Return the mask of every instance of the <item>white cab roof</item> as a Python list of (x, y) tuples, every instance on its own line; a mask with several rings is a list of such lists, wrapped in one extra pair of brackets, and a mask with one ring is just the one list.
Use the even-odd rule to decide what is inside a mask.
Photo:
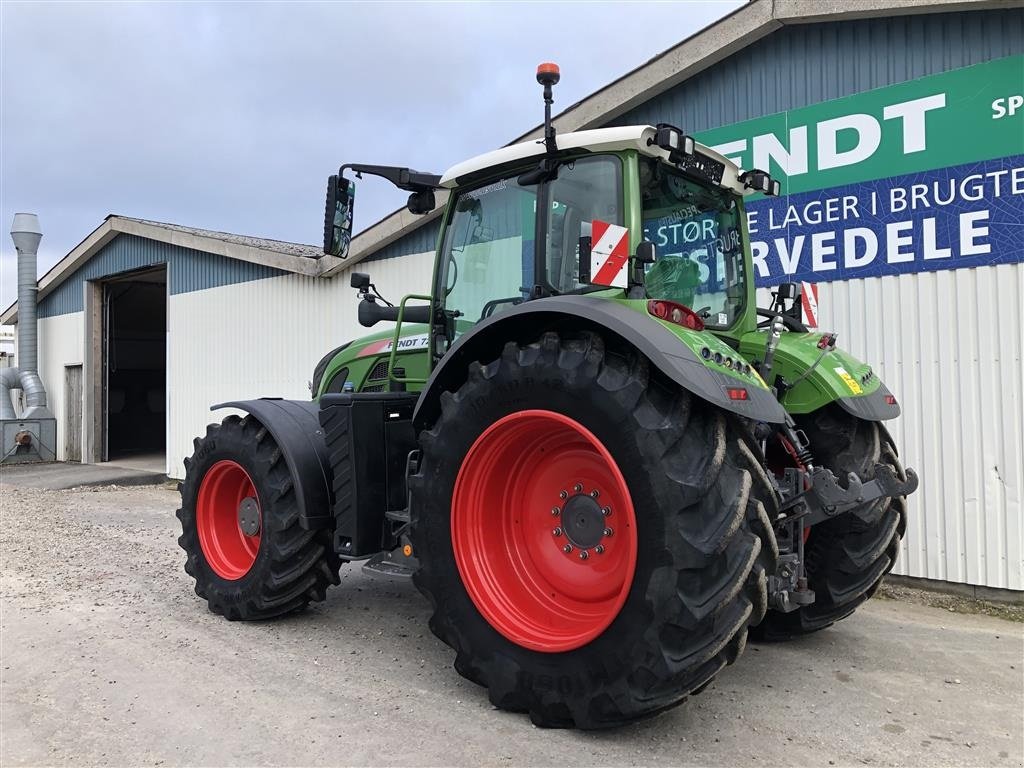
[[(648, 124), (578, 131), (556, 135), (558, 150), (587, 149), (593, 152), (607, 152), (634, 149), (645, 155), (668, 160), (668, 153), (651, 143), (657, 130)], [(456, 187), (456, 179), (471, 174), (524, 159), (542, 156), (545, 151), (543, 139), (535, 139), (504, 147), (461, 162), (448, 169), (441, 178), (441, 186), (450, 189)], [(724, 164), (725, 168), (721, 186), (743, 195), (749, 192), (738, 180), (739, 168), (726, 157), (703, 145), (696, 144), (698, 151)]]

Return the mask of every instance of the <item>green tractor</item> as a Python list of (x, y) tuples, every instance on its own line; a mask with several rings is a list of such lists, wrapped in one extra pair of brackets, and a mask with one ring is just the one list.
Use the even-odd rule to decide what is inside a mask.
[(348, 165), (329, 179), (324, 252), (347, 256), (355, 184), (344, 173), (379, 175), (409, 193), (409, 210), (423, 215), (435, 207), (435, 191), (448, 190), (430, 293), (388, 304), (366, 274), (353, 274), (362, 326), (393, 320), (395, 329), (344, 344), (315, 366), (312, 401), (261, 399), (214, 406), (242, 409), (198, 438), (181, 488), (184, 566), (212, 611), (234, 620), (270, 619), (323, 599), (343, 563), (362, 560), (365, 573), (411, 579), (431, 604), (430, 629), (456, 652), (456, 671), (486, 688), (495, 707), (527, 713), (537, 725), (600, 728), (620, 725), (677, 705), (740, 655), (748, 638), (779, 639), (815, 632), (847, 616), (872, 595), (893, 565), (906, 524), (905, 497), (918, 487), (915, 472), (903, 468), (883, 422), (900, 414), (898, 403), (870, 367), (837, 348), (834, 334), (807, 332), (794, 284), (781, 285), (770, 308), (757, 308), (743, 200), (750, 193), (779, 194), (779, 184), (760, 170), (744, 171), (671, 125), (617, 127), (556, 135), (549, 114), (558, 68), (543, 64), (537, 72), (545, 97), (545, 136), (467, 160), (440, 176), (395, 167)]

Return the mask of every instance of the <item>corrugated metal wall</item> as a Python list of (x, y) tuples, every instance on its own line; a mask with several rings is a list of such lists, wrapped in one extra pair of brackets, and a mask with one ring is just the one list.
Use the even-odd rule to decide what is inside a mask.
[[(349, 285), (349, 270), (329, 280), (291, 275), (171, 295), (168, 316), (168, 380), (169, 400), (168, 473), (174, 477), (183, 477), (183, 458), (192, 454), (192, 438), (203, 433), (206, 424), (223, 419), (224, 413), (211, 414), (209, 407), (213, 402), (269, 396), (310, 399), (308, 384), (317, 361), (329, 350), (350, 339), (394, 326), (382, 322), (371, 331), (357, 324), (357, 294)], [(368, 272), (382, 293), (392, 300), (410, 293), (430, 293), (434, 255), (433, 251), (355, 265), (355, 270)]]
[(80, 312), (83, 308), (83, 281), (102, 279), (117, 274), (166, 263), (169, 267), (168, 276), (169, 290), (173, 294), (282, 275), (287, 273), (274, 268), (172, 245), (132, 235), (119, 234), (39, 302), (38, 317), (51, 317), (73, 312)]
[(1024, 13), (1019, 9), (903, 16), (784, 27), (705, 71), (617, 118), (611, 125), (673, 123), (692, 133), (801, 107), (998, 58), (1024, 53)]
[(962, 270), (921, 273), (819, 284), (819, 322), (821, 329), (839, 332), (839, 345), (872, 364), (902, 404), (903, 415), (888, 425), (906, 464), (916, 467), (921, 477), (921, 489), (909, 499), (909, 523), (897, 571), (906, 575), (1002, 588), (1024, 590), (1024, 396), (1024, 263)]

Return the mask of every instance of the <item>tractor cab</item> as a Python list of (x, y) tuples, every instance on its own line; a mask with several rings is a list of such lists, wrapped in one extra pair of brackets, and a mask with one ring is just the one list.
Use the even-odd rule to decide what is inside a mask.
[[(354, 183), (344, 178), (344, 171), (380, 175), (410, 193), (408, 208), (413, 214), (430, 212), (438, 189), (449, 193), (438, 251), (429, 307), (404, 307), (403, 319), (427, 322), (431, 330), (432, 364), (436, 364), (460, 336), (474, 325), (532, 300), (557, 296), (588, 295), (634, 303), (634, 309), (645, 311), (652, 299), (665, 319), (698, 331), (705, 328), (735, 340), (757, 325), (742, 197), (751, 193), (778, 194), (780, 184), (758, 169), (742, 173), (731, 161), (671, 125), (616, 127), (556, 135), (550, 119), (551, 87), (559, 79), (554, 65), (541, 65), (537, 79), (545, 88), (545, 138), (505, 147), (459, 163), (440, 176), (385, 166), (348, 165), (329, 180), (324, 252), (345, 257), (350, 237)], [(365, 325), (398, 318), (398, 308), (381, 306), (381, 296), (364, 289), (369, 281), (362, 274), (352, 280), (363, 298), (359, 320)]]

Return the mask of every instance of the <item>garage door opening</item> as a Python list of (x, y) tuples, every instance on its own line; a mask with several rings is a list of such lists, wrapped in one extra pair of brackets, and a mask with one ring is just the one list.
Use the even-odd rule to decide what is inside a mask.
[(166, 464), (166, 372), (167, 298), (166, 269), (162, 267), (108, 280), (104, 285), (104, 338), (105, 442), (104, 459), (116, 463), (164, 472)]

